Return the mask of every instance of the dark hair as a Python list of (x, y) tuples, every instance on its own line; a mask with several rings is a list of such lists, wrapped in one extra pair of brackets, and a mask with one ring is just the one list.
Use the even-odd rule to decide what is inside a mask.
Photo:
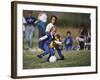
[(57, 21), (57, 16), (53, 15), (52, 15), (50, 19), (52, 19), (54, 16)]
[(87, 36), (88, 35), (88, 31), (85, 25), (86, 24), (82, 24), (79, 26), (83, 29), (82, 33), (83, 31), (83, 34)]
[(57, 38), (61, 39), (60, 38), (60, 34), (56, 34)]
[(32, 16), (33, 11), (32, 13), (32, 11), (28, 11), (28, 16)]
[(28, 14), (32, 14), (34, 12), (30, 11), (29, 10)]
[(66, 35), (67, 34), (71, 34), (71, 31), (67, 31)]
[(50, 17), (50, 21), (53, 17), (56, 19), (55, 21), (55, 25), (57, 23), (57, 16), (53, 15)]

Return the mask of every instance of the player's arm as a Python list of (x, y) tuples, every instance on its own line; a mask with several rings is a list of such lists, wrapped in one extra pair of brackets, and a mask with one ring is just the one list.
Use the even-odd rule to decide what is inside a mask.
[(47, 24), (45, 32), (49, 32), (50, 31), (49, 28), (49, 24)]
[(63, 42), (56, 40), (54, 42), (59, 45), (62, 45), (63, 43)]
[(33, 23), (37, 24), (39, 21), (40, 20), (37, 20)]
[(48, 24), (47, 24), (45, 32), (50, 32), (50, 30), (54, 25), (50, 23)]
[(38, 18), (37, 20), (34, 16), (33, 19), (35, 20), (33, 24), (37, 24), (38, 22)]
[(23, 25), (26, 25), (27, 23), (26, 18), (23, 17), (22, 19)]
[(40, 38), (39, 37), (39, 41), (42, 41), (48, 38), (48, 36), (46, 35), (44, 36)]

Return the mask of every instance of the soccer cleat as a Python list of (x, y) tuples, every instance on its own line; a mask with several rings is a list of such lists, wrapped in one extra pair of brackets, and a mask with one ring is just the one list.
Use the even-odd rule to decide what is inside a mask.
[(60, 60), (64, 60), (64, 56), (63, 55), (60, 59)]
[(41, 55), (37, 55), (38, 58), (42, 58), (42, 56)]

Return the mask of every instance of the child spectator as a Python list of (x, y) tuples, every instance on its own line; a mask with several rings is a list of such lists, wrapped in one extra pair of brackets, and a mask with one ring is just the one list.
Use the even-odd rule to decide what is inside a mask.
[(65, 50), (72, 50), (73, 46), (73, 40), (71, 36), (71, 32), (69, 31), (67, 31), (65, 40), (64, 41), (65, 46)]

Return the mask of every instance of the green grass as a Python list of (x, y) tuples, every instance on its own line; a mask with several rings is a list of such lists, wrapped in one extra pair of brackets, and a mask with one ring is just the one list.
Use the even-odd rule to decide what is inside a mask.
[[(27, 48), (23, 50), (25, 51), (23, 54), (23, 69), (27, 69), (42, 68), (53, 68), (57, 67), (55, 68), (60, 67), (68, 67), (83, 66), (90, 66), (91, 64), (91, 58), (90, 51), (86, 50), (80, 51), (62, 51), (63, 55), (65, 56), (65, 60), (58, 60), (54, 63), (52, 64), (48, 62), (46, 62), (46, 60), (48, 56), (49, 55), (44, 56), (43, 59), (40, 59), (36, 56), (42, 52), (38, 52), (38, 51), (34, 53), (31, 53), (28, 49), (27, 50), (28, 46), (25, 42), (24, 44), (24, 48)], [(62, 37), (63, 41), (66, 35), (66, 31), (70, 30), (72, 32), (72, 36), (74, 40), (78, 35), (79, 28), (74, 28), (68, 27), (70, 28), (57, 28), (57, 33), (63, 34), (62, 35)], [(38, 31), (36, 28), (34, 38), (33, 42), (34, 42), (33, 48), (36, 48), (37, 50), (38, 46)], [(58, 58), (59, 58), (58, 53), (57, 55), (57, 51), (55, 54), (57, 57)], [(77, 42), (74, 42), (73, 46), (74, 44), (74, 46), (77, 45)]]
[[(64, 67), (68, 67), (83, 66), (90, 66), (91, 64), (90, 60), (91, 62), (90, 58), (90, 51), (89, 50), (75, 51), (62, 51), (63, 54), (65, 58), (65, 60), (57, 60), (56, 62), (52, 63), (47, 62), (46, 60), (48, 56), (48, 55), (45, 56), (41, 59), (40, 59), (36, 56), (41, 53), (39, 52), (32, 53), (27, 50), (24, 52), (23, 60), (24, 58), (23, 63), (23, 68), (26, 69), (42, 68), (53, 68)], [(58, 53), (57, 55), (57, 51), (55, 54), (57, 58), (59, 58)]]

